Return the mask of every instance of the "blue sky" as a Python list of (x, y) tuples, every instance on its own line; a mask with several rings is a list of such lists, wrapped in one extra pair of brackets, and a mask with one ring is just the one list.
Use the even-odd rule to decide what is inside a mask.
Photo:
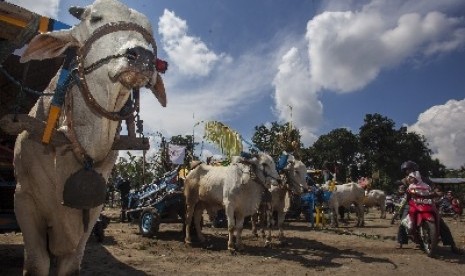
[[(366, 113), (379, 113), (395, 121), (397, 129), (405, 124), (409, 129), (425, 136), (436, 157), (448, 167), (455, 168), (465, 164), (465, 81), (465, 0), (373, 0), (369, 1), (329, 0), (272, 0), (201, 1), (183, 0), (123, 0), (125, 4), (145, 14), (151, 21), (158, 48), (158, 56), (168, 61), (170, 66), (164, 77), (168, 100), (168, 108), (161, 108), (150, 93), (143, 93), (141, 112), (146, 133), (159, 131), (167, 136), (192, 134), (194, 124), (199, 121), (214, 120), (222, 121), (249, 139), (257, 125), (275, 121), (284, 122), (292, 120), (293, 124), (301, 130), (305, 146), (310, 146), (318, 137), (336, 128), (345, 127), (357, 134)], [(85, 6), (94, 2), (85, 0), (18, 0), (13, 2), (38, 13), (52, 17), (71, 25), (78, 22), (66, 12), (70, 6)], [(199, 125), (195, 130), (197, 142), (202, 138), (203, 131)]]

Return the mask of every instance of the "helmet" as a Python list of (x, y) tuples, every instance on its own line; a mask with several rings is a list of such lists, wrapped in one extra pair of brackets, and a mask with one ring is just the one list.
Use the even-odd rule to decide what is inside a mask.
[(401, 167), (401, 171), (404, 171), (408, 169), (415, 171), (418, 171), (419, 170), (419, 166), (414, 162), (409, 160), (410, 161), (407, 161), (403, 163), (402, 163)]

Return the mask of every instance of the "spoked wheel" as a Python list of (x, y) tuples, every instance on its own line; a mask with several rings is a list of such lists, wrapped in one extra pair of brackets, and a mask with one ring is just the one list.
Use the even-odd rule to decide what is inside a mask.
[(147, 237), (153, 237), (159, 230), (160, 221), (160, 217), (156, 210), (152, 209), (148, 209), (143, 211), (140, 218), (139, 227), (140, 232), (142, 236)]
[(420, 226), (419, 233), (421, 241), (421, 245), (423, 249), (429, 257), (433, 257), (438, 243), (438, 236), (437, 236), (435, 224), (432, 222), (427, 221), (423, 221)]

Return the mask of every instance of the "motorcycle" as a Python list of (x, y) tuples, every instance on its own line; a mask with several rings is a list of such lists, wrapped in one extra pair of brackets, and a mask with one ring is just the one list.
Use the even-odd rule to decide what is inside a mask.
[(402, 221), (407, 231), (407, 236), (415, 243), (420, 245), (421, 247), (429, 257), (433, 256), (437, 248), (439, 237), (439, 214), (433, 199), (434, 193), (426, 188), (416, 188), (407, 190), (410, 196), (409, 205), (409, 214)]

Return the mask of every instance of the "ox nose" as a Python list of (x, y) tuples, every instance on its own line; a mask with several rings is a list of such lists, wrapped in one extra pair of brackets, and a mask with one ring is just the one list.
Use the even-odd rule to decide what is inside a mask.
[(127, 49), (126, 54), (126, 56), (130, 65), (135, 67), (142, 71), (148, 71), (153, 72), (154, 70), (154, 66), (155, 56), (152, 51), (150, 51), (142, 47), (138, 46), (133, 48)]

